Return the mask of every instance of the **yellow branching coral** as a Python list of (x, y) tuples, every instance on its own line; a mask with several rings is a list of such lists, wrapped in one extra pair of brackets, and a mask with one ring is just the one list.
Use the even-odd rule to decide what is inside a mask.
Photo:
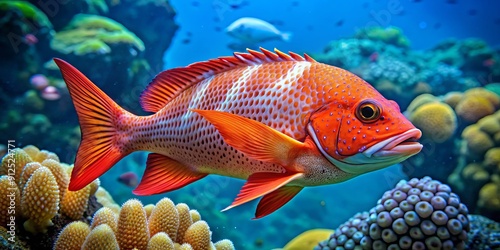
[(149, 241), (147, 248), (147, 250), (173, 250), (175, 249), (173, 241), (171, 240), (167, 234), (163, 232), (158, 232), (160, 233), (155, 234)]
[(151, 235), (154, 235), (159, 232), (164, 232), (168, 234), (171, 239), (175, 242), (179, 242), (177, 235), (177, 231), (179, 227), (179, 215), (175, 205), (169, 198), (164, 198), (158, 201), (152, 212), (148, 222), (149, 224), (149, 230)]
[(491, 103), (486, 97), (474, 95), (470, 95), (466, 96), (456, 105), (455, 110), (458, 116), (465, 121), (472, 123), (476, 122), (485, 116), (492, 114), (494, 111), (494, 107)]
[(192, 222), (191, 216), (189, 211), (189, 207), (185, 204), (184, 203), (180, 203), (176, 205), (176, 208), (178, 212), (179, 218), (179, 226), (177, 232), (177, 236), (175, 241), (180, 243), (184, 243), (184, 236), (188, 228), (191, 226)]
[(0, 175), (8, 175), (13, 176), (15, 180), (19, 180), (22, 170), (26, 164), (33, 161), (29, 155), (23, 150), (19, 148), (17, 148), (12, 150), (2, 158), (2, 162), (0, 168)]
[(486, 151), (494, 146), (494, 142), (493, 141), (486, 133), (478, 129), (477, 130), (473, 129), (467, 130), (467, 127), (462, 133), (462, 137), (466, 140), (467, 146), (470, 152), (477, 155), (482, 156)]
[(21, 192), (22, 193), (26, 183), (31, 176), (38, 168), (42, 167), (42, 165), (40, 163), (36, 162), (31, 162), (26, 164), (21, 174), (21, 176), (18, 182), (18, 186)]
[(329, 238), (329, 237), (333, 232), (333, 230), (325, 229), (313, 229), (305, 232), (297, 236), (288, 243), (283, 249), (286, 250), (312, 249), (314, 246), (318, 245), (319, 242)]
[(490, 115), (481, 119), (476, 123), (479, 128), (483, 131), (490, 135), (494, 135), (498, 132), (500, 132), (500, 123), (494, 115)]
[(100, 186), (100, 182), (99, 178), (98, 178), (93, 181), (93, 182), (89, 184), (90, 188), (90, 196), (95, 195), (95, 194)]
[(79, 221), (75, 221), (68, 224), (64, 228), (59, 235), (54, 246), (54, 250), (80, 250), (86, 238), (89, 234), (91, 230), (87, 224), (83, 222)]
[(438, 102), (433, 102), (431, 103), (424, 104), (416, 109), (409, 117), (413, 124), (418, 128), (422, 130), (423, 135), (431, 139), (436, 142), (441, 143), (451, 138), (455, 131), (457, 126), (456, 116), (452, 108), (448, 105), (444, 103)]
[(91, 225), (91, 229), (92, 229), (102, 224), (107, 224), (115, 233), (117, 230), (117, 216), (111, 209), (106, 207), (102, 207), (94, 214)]
[(105, 207), (107, 207), (117, 214), (119, 214), (121, 209), (119, 205), (117, 204), (116, 203), (111, 196), (103, 187), (99, 187), (95, 194), (95, 196), (98, 202)]
[(190, 244), (194, 250), (199, 250), (210, 249), (211, 241), (211, 233), (208, 225), (205, 221), (201, 220), (194, 223), (187, 229), (185, 234), (184, 237), (184, 242)]
[(198, 221), (201, 220), (201, 216), (199, 212), (197, 210), (193, 209), (191, 210), (190, 211), (190, 215), (193, 223)]
[(146, 249), (148, 244), (149, 238), (149, 232), (147, 222), (146, 214), (140, 201), (136, 199), (131, 199), (126, 202), (123, 205), (120, 212), (118, 222), (117, 239), (120, 249), (133, 249), (135, 248), (139, 250)]
[(50, 152), (46, 150), (40, 150), (40, 151), (33, 159), (33, 161), (34, 161), (42, 163), (43, 161), (48, 159), (52, 159), (58, 162), (60, 162), (59, 157), (54, 153)]
[(193, 249), (190, 244), (185, 243), (181, 245), (177, 243), (175, 245), (175, 249), (178, 250), (193, 250)]
[(217, 250), (234, 250), (235, 248), (232, 242), (233, 241), (231, 241), (227, 239), (223, 239), (225, 240), (221, 240), (215, 243), (214, 245), (216, 249)]
[(463, 93), (459, 92), (450, 92), (443, 96), (442, 100), (450, 106), (450, 107), (455, 108), (456, 106), (460, 101), (463, 97)]
[(479, 198), (477, 204), (479, 208), (498, 211), (500, 210), (500, 186), (496, 183), (488, 183), (482, 187), (479, 193)]
[(117, 240), (113, 231), (107, 224), (102, 224), (92, 229), (90, 233), (85, 240), (81, 249), (84, 250), (101, 250), (105, 249), (107, 250), (134, 249), (132, 248), (120, 248), (118, 244)]
[[(490, 167), (494, 169), (498, 167), (496, 166), (500, 166), (500, 147), (495, 147), (497, 148), (492, 148), (488, 150), (485, 154), (484, 164), (488, 167)], [(500, 172), (500, 169), (498, 169), (499, 170)]]
[(81, 190), (75, 191), (66, 191), (66, 194), (63, 198), (61, 204), (61, 212), (72, 219), (76, 220), (81, 219), (84, 213), (87, 208), (90, 191), (90, 186), (88, 185)]
[(481, 87), (476, 87), (478, 88), (471, 88), (464, 92), (464, 96), (478, 96), (486, 98), (493, 106), (498, 108), (500, 105), (500, 98), (498, 95), (491, 91)]
[(155, 205), (153, 204), (149, 204), (145, 206), (144, 207), (145, 212), (146, 210), (146, 215), (148, 219), (148, 221), (152, 212), (155, 207)]
[[(20, 212), (19, 206), (20, 202), (20, 192), (13, 178), (6, 175), (0, 176), (0, 225), (5, 226), (9, 224), (13, 221), (10, 217), (16, 217)], [(14, 224), (15, 227), (15, 221)]]
[(407, 112), (411, 114), (412, 113), (416, 110), (423, 105), (428, 103), (439, 102), (439, 99), (431, 94), (421, 94), (412, 100), (412, 101), (409, 105), (406, 111)]
[(36, 146), (30, 145), (26, 145), (28, 146), (23, 147), (23, 150), (33, 159), (37, 156), (40, 151)]
[(24, 189), (21, 204), (22, 211), (23, 215), (29, 218), (24, 224), (24, 228), (31, 233), (47, 232), (47, 227), (53, 225), (51, 219), (56, 215), (59, 208), (59, 188), (55, 179), (50, 170), (45, 167), (39, 167), (28, 180)]
[(475, 163), (471, 163), (467, 165), (466, 165), (464, 169), (462, 171), (462, 175), (464, 179), (468, 179), (473, 181), (475, 183), (484, 183), (488, 181), (490, 177), (489, 173), (485, 170), (481, 164)]
[(60, 198), (64, 200), (64, 196), (68, 187), (70, 179), (65, 169), (61, 166), (59, 162), (53, 159), (47, 159), (42, 162), (41, 163), (42, 166), (46, 167), (51, 171), (54, 176), (59, 187), (59, 194)]

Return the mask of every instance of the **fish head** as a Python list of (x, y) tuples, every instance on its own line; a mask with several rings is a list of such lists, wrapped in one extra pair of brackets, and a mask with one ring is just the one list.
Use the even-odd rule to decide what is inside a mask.
[(397, 103), (386, 99), (373, 89), (374, 95), (367, 95), (352, 102), (330, 102), (312, 114), (308, 126), (308, 133), (313, 139), (320, 152), (334, 165), (347, 173), (360, 174), (380, 169), (400, 162), (417, 153), (422, 149), (422, 145), (416, 141), (421, 137), (421, 131), (414, 126), (401, 112)]

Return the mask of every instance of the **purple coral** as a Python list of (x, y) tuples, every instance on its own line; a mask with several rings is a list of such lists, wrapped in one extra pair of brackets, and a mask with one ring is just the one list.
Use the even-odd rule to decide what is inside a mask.
[(461, 203), (457, 195), (451, 192), (450, 187), (428, 177), (420, 179), (415, 178), (408, 181), (400, 181), (394, 189), (386, 192), (375, 207), (371, 209), (369, 213), (360, 213), (342, 225), (331, 235), (329, 240), (320, 243), (315, 249), (335, 249), (339, 247), (346, 249), (381, 249), (464, 249), (467, 238), (467, 233), (470, 229), (467, 207)]

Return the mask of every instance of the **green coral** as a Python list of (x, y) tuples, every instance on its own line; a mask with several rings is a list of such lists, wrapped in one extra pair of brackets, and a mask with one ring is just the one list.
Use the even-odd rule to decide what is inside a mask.
[(105, 0), (86, 0), (89, 10), (90, 13), (108, 13), (109, 9), (107, 4)]
[(89, 54), (103, 54), (110, 53), (113, 45), (123, 44), (127, 44), (135, 48), (140, 51), (144, 51), (145, 47), (143, 41), (119, 23), (111, 19), (97, 15), (77, 14), (63, 31), (57, 32), (53, 39), (51, 42), (51, 48), (63, 54), (70, 54), (72, 53), (79, 56)]
[(28, 2), (22, 1), (0, 0), (0, 11), (2, 17), (7, 13), (12, 11), (16, 11), (21, 13), (24, 18), (35, 23), (40, 27), (47, 27), (51, 30), (53, 27), (47, 16), (40, 10), (35, 6)]
[(491, 83), (485, 86), (486, 89), (491, 91), (498, 95), (499, 97), (500, 95), (500, 83)]
[(355, 35), (356, 38), (361, 39), (369, 39), (375, 41), (381, 41), (387, 44), (391, 44), (399, 47), (406, 48), (410, 47), (410, 43), (407, 37), (403, 35), (403, 33), (401, 29), (394, 27), (389, 27), (385, 28), (377, 26), (373, 26), (358, 30)]
[(110, 52), (111, 48), (105, 43), (97, 39), (92, 39), (90, 40), (84, 41), (84, 42), (78, 45), (74, 51), (74, 54), (79, 56), (82, 55), (94, 53), (97, 54), (106, 54)]

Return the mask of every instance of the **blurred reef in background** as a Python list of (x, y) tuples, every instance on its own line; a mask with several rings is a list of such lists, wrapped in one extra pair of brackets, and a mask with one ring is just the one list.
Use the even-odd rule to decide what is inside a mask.
[(71, 63), (94, 81), (112, 98), (131, 112), (143, 114), (138, 101), (141, 92), (152, 78), (163, 69), (163, 55), (169, 46), (178, 27), (174, 21), (175, 12), (167, 0), (123, 0), (49, 1), (2, 1), (0, 3), (0, 62), (1, 66), (0, 71), (0, 101), (5, 107), (0, 112), (0, 133), (3, 140), (17, 138), (23, 145), (35, 144), (58, 153), (65, 161), (72, 161), (79, 142), (79, 129), (73, 107), (65, 85), (52, 58), (58, 57)]
[[(103, 185), (116, 186), (107, 193), (89, 188), (83, 196), (73, 196), (87, 206), (64, 205), (65, 184), (52, 172), (53, 178), (43, 167), (56, 169), (55, 162), (45, 161), (52, 156), (52, 161), (72, 163), (80, 140), (80, 133), (76, 115), (65, 85), (51, 58), (58, 57), (68, 61), (89, 77), (107, 94), (132, 113), (143, 114), (138, 99), (146, 84), (163, 69), (163, 54), (168, 48), (178, 28), (174, 21), (175, 12), (167, 0), (102, 0), (68, 1), (65, 5), (53, 0), (42, 6), (38, 1), (0, 1), (0, 46), (5, 49), (0, 50), (0, 102), (5, 106), (0, 111), (0, 142), (15, 139), (19, 147), (32, 144), (55, 153), (43, 152), (40, 157), (32, 155), (34, 163), (19, 168), (19, 178), (25, 182), (34, 175), (51, 180), (53, 192), (58, 190), (60, 207), (47, 214), (45, 221), (31, 221), (26, 228), (35, 232), (48, 230), (49, 237), (44, 234), (31, 238), (48, 246), (54, 242), (59, 231), (72, 220), (80, 220), (88, 224), (71, 224), (64, 230), (77, 230), (81, 243), (90, 241), (94, 231), (104, 234), (114, 234), (113, 226), (90, 226), (92, 217), (102, 205), (115, 212), (115, 220), (122, 209), (110, 197), (121, 203), (130, 200), (132, 188), (117, 183), (118, 173), (133, 172), (140, 176), (145, 166), (145, 154), (135, 154), (120, 162), (110, 175), (101, 177)], [(481, 238), (481, 229), (489, 227), (498, 234), (499, 225), (480, 217), (463, 217), (468, 213), (482, 215), (499, 222), (500, 209), (500, 52), (480, 39), (475, 38), (441, 41), (429, 50), (417, 51), (411, 49), (411, 41), (396, 27), (372, 27), (356, 31), (352, 36), (332, 41), (321, 51), (313, 51), (309, 54), (318, 61), (346, 69), (362, 77), (389, 99), (395, 100), (413, 123), (423, 131), (424, 150), (403, 163), (404, 173), (410, 178), (429, 176), (434, 184), (447, 183), (460, 198), (460, 205), (448, 200), (462, 216), (454, 215), (465, 229), (453, 231), (452, 244), (467, 246), (463, 231), (469, 231), (469, 244), (472, 236)], [(323, 193), (297, 197), (298, 202), (309, 206), (289, 206), (270, 219), (249, 222), (247, 227), (240, 226), (235, 218), (252, 218), (251, 210), (221, 213), (217, 209), (229, 204), (241, 182), (235, 179), (210, 177), (201, 184), (189, 186), (167, 195), (176, 202), (182, 202), (200, 211), (207, 220), (227, 227), (212, 228), (212, 238), (230, 237), (237, 248), (242, 246), (263, 249), (280, 246), (302, 231), (314, 228), (323, 221), (328, 209)], [(363, 220), (366, 226), (376, 225), (370, 215), (390, 214), (393, 205), (378, 204), (371, 212), (358, 215), (338, 228), (351, 227), (352, 235), (341, 231), (332, 235), (322, 246), (333, 248), (341, 240), (344, 244), (351, 238), (357, 245), (367, 234), (367, 228), (357, 228)], [(431, 226), (432, 238), (429, 244), (450, 244), (447, 240), (437, 243), (436, 238), (450, 232), (443, 230), (434, 232)], [(155, 203), (166, 195), (140, 198), (144, 204)], [(375, 229), (370, 245), (384, 243), (377, 240), (382, 228)], [(25, 216), (15, 220), (24, 223), (34, 211), (18, 211)], [(140, 205), (133, 200), (129, 209), (138, 213)], [(19, 183), (19, 199), (27, 196), (22, 193), (26, 183)], [(391, 243), (397, 232), (386, 230)], [(28, 229), (20, 227), (19, 235), (28, 234)], [(198, 223), (199, 231), (206, 232), (205, 224)], [(117, 234), (114, 241), (105, 244), (121, 244)], [(0, 145), (0, 155), (4, 155), (5, 145)], [(355, 213), (349, 207), (342, 215)], [(52, 219), (53, 227), (43, 228)], [(197, 215), (193, 212), (190, 217), (193, 223)], [(143, 210), (147, 213), (152, 206), (146, 205)], [(70, 165), (60, 164), (64, 169), (69, 170)], [(461, 203), (469, 207), (466, 213)], [(0, 185), (8, 180), (0, 178)], [(99, 202), (99, 196), (106, 197)]]

